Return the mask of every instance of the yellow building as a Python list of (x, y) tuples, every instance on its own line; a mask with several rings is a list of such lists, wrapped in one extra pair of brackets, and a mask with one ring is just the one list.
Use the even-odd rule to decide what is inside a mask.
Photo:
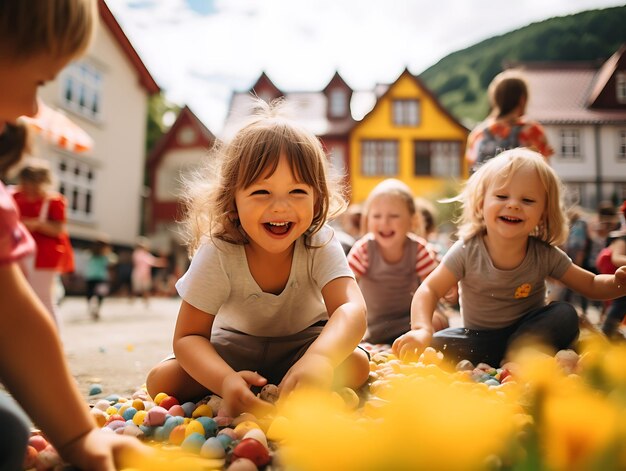
[(450, 186), (456, 186), (467, 177), (467, 168), (464, 158), (465, 143), (469, 131), (448, 112), (444, 108), (420, 80), (405, 69), (399, 77), (377, 100), (374, 108), (355, 125), (350, 134), (350, 164), (351, 200), (358, 203), (363, 201), (375, 185), (386, 178), (398, 178), (409, 185), (416, 196), (441, 197)]

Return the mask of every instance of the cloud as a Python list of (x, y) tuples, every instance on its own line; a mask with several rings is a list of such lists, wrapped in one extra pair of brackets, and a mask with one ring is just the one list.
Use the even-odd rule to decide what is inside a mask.
[(190, 106), (213, 132), (219, 132), (232, 91), (248, 89), (264, 70), (278, 86), (288, 90), (311, 90), (323, 88), (337, 70), (354, 89), (370, 89), (377, 83), (394, 81), (406, 66), (417, 75), (451, 52), (468, 47), (480, 41), (550, 17), (621, 4), (615, 0), (522, 0), (512, 3), (499, 0), (439, 0), (432, 2), (412, 0), (172, 0), (164, 1), (138, 0), (106, 0), (108, 4), (152, 74), (171, 100)]

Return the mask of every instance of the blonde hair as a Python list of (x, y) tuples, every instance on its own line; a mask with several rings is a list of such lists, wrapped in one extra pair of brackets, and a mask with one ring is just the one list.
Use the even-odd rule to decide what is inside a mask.
[(526, 82), (520, 73), (511, 70), (507, 70), (499, 74), (493, 79), (488, 88), (488, 94), (491, 111), (491, 116), (497, 119), (506, 116), (518, 106), (521, 99), (528, 96), (528, 87)]
[(371, 205), (374, 200), (381, 196), (393, 196), (398, 197), (405, 203), (410, 215), (415, 221), (419, 222), (419, 219), (415, 217), (417, 212), (413, 194), (409, 186), (397, 179), (390, 178), (384, 180), (375, 186), (368, 196), (364, 204), (361, 221), (361, 232), (363, 233), (367, 232), (367, 221)]
[(557, 174), (546, 162), (542, 155), (534, 151), (524, 148), (515, 148), (501, 153), (481, 166), (468, 180), (462, 192), (456, 197), (446, 201), (459, 201), (462, 205), (462, 213), (459, 222), (458, 236), (465, 240), (485, 232), (485, 223), (482, 212), (486, 192), (490, 183), (496, 178), (500, 177), (509, 181), (520, 168), (529, 168), (535, 170), (546, 192), (546, 208), (544, 209), (541, 222), (531, 235), (551, 245), (560, 245), (566, 241), (568, 233), (568, 220), (562, 202), (562, 184)]
[(45, 53), (59, 58), (64, 57), (74, 57), (83, 53), (88, 47), (92, 38), (98, 17), (97, 0), (45, 0), (35, 1), (13, 0), (2, 0), (0, 4), (0, 53), (18, 60), (26, 60), (34, 56)]
[(281, 115), (282, 102), (274, 102), (270, 105), (257, 99), (252, 120), (238, 132), (229, 144), (218, 143), (212, 150), (205, 166), (184, 182), (185, 191), (183, 197), (186, 209), (184, 228), (190, 254), (194, 253), (203, 237), (214, 237), (234, 244), (246, 244), (248, 240), (236, 216), (235, 193), (238, 189), (245, 189), (267, 173), (273, 174), (278, 166), (280, 156), (284, 154), (295, 178), (312, 187), (315, 193), (315, 206), (312, 224), (305, 234), (309, 236), (320, 230), (327, 220), (335, 217), (345, 210), (347, 204), (341, 184), (329, 175), (326, 156), (319, 140), (313, 134), (291, 122)]

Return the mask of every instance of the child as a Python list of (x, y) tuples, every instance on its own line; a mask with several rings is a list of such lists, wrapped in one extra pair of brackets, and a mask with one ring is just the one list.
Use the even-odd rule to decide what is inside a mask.
[(13, 191), (13, 197), (19, 209), (21, 221), (31, 233), (37, 247), (34, 267), (30, 273), (29, 281), (35, 292), (46, 307), (58, 326), (56, 302), (54, 294), (54, 284), (58, 274), (62, 271), (67, 251), (72, 249), (64, 243), (66, 235), (66, 201), (64, 196), (56, 192), (50, 191), (53, 180), (52, 172), (47, 162), (42, 160), (32, 159), (19, 170), (18, 177), (19, 184)]
[(152, 267), (167, 267), (167, 259), (155, 257), (149, 250), (149, 240), (145, 237), (139, 237), (135, 245), (132, 255), (132, 263), (133, 265), (131, 277), (133, 295), (141, 297), (144, 301), (145, 306), (148, 307), (149, 303), (149, 299), (152, 289)]
[[(0, 376), (4, 385), (60, 453), (64, 459), (82, 469), (109, 471), (122, 466), (123, 454), (130, 452), (145, 452), (149, 450), (136, 439), (99, 431), (68, 369), (54, 324), (42, 303), (38, 300), (19, 267), (19, 261), (35, 251), (34, 241), (20, 221), (15, 205), (5, 187), (0, 182), (0, 311), (2, 315), (2, 328), (0, 332)], [(0, 3), (0, 123), (0, 134), (21, 115), (33, 115), (37, 112), (36, 91), (38, 86), (54, 77), (70, 61), (87, 48), (97, 16), (96, 0), (61, 0), (38, 2), (25, 2), (21, 0), (5, 0)], [(22, 469), (29, 433), (29, 421), (13, 401), (0, 399), (0, 469)], [(48, 397), (63, 398), (63, 407), (51, 407), (42, 397), (43, 390)], [(16, 153), (0, 154), (0, 168), (6, 169), (7, 158), (14, 160)]]
[[(626, 264), (626, 201), (625, 199), (620, 208), (621, 214), (621, 229), (609, 233), (609, 243), (607, 247), (601, 251), (598, 257), (597, 263), (600, 273), (614, 273), (617, 268)], [(602, 332), (610, 338), (623, 339), (623, 336), (619, 334), (618, 329), (621, 322), (626, 314), (626, 295), (613, 300), (608, 308), (605, 319), (602, 324)]]
[(365, 303), (340, 245), (325, 221), (345, 207), (345, 203), (327, 177), (326, 158), (319, 141), (314, 136), (292, 124), (279, 115), (277, 108), (260, 103), (258, 116), (240, 131), (223, 152), (215, 151), (213, 161), (219, 166), (201, 174), (188, 185), (188, 227), (193, 258), (189, 269), (176, 285), (182, 300), (173, 341), (175, 357), (160, 363), (148, 374), (147, 385), (149, 393), (165, 392), (183, 401), (201, 397), (210, 391), (223, 397), (226, 410), (233, 414), (259, 407), (267, 410), (268, 404), (256, 397), (249, 387), (278, 383), (281, 396), (304, 384), (330, 387), (332, 383), (358, 387), (366, 381), (369, 371), (367, 354), (357, 347), (366, 329)]
[[(367, 330), (364, 341), (375, 344), (392, 344), (395, 339), (410, 329), (410, 309), (412, 297), (420, 283), (432, 272), (437, 265), (436, 257), (425, 240), (412, 233), (418, 216), (411, 190), (407, 185), (396, 179), (386, 179), (375, 187), (367, 198), (364, 207), (364, 228), (367, 234), (357, 241), (348, 255), (348, 263), (356, 276), (367, 306)], [(447, 318), (438, 311), (432, 321), (436, 331), (448, 326)]]
[[(109, 283), (110, 277), (109, 271), (111, 266), (115, 264), (116, 260), (115, 254), (111, 251), (111, 247), (108, 241), (104, 238), (100, 238), (94, 242), (85, 270), (86, 290), (86, 298), (91, 316), (94, 320), (98, 320), (100, 316), (100, 310), (104, 299), (109, 293), (110, 287)], [(96, 303), (92, 302), (92, 298), (96, 298)]]
[(501, 151), (517, 147), (526, 147), (538, 151), (547, 159), (554, 153), (546, 138), (545, 132), (541, 124), (525, 117), (526, 109), (529, 96), (528, 87), (524, 78), (517, 71), (507, 70), (495, 76), (488, 88), (488, 93), (491, 110), (489, 116), (475, 128), (471, 132), (467, 139), (466, 158), (473, 171), (484, 162), (492, 158)]
[[(460, 238), (443, 258), (442, 262), (417, 290), (411, 306), (411, 330), (393, 344), (393, 350), (401, 354), (420, 350), (431, 344), (451, 360), (466, 359), (498, 366), (511, 345), (521, 338), (531, 336), (557, 350), (570, 347), (579, 334), (578, 317), (574, 307), (564, 302), (554, 302), (545, 306), (545, 278), (551, 277), (587, 297), (602, 299), (615, 298), (626, 294), (626, 267), (622, 267), (613, 275), (595, 275), (576, 265), (556, 246), (563, 243), (567, 236), (567, 220), (561, 205), (560, 179), (540, 154), (527, 149), (518, 148), (504, 152), (487, 162), (468, 180), (465, 190), (456, 199), (464, 205), (459, 232)], [(434, 334), (431, 320), (438, 298), (458, 282), (460, 286), (460, 300), (463, 328), (447, 329)]]

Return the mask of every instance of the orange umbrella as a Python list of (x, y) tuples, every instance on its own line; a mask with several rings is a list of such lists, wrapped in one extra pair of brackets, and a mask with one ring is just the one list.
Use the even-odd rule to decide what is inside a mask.
[(38, 113), (33, 117), (22, 117), (22, 119), (32, 126), (36, 130), (48, 141), (61, 148), (72, 152), (79, 153), (89, 151), (93, 148), (94, 142), (92, 138), (81, 128), (71, 120), (62, 112), (54, 109), (48, 106), (39, 99), (38, 106)]

